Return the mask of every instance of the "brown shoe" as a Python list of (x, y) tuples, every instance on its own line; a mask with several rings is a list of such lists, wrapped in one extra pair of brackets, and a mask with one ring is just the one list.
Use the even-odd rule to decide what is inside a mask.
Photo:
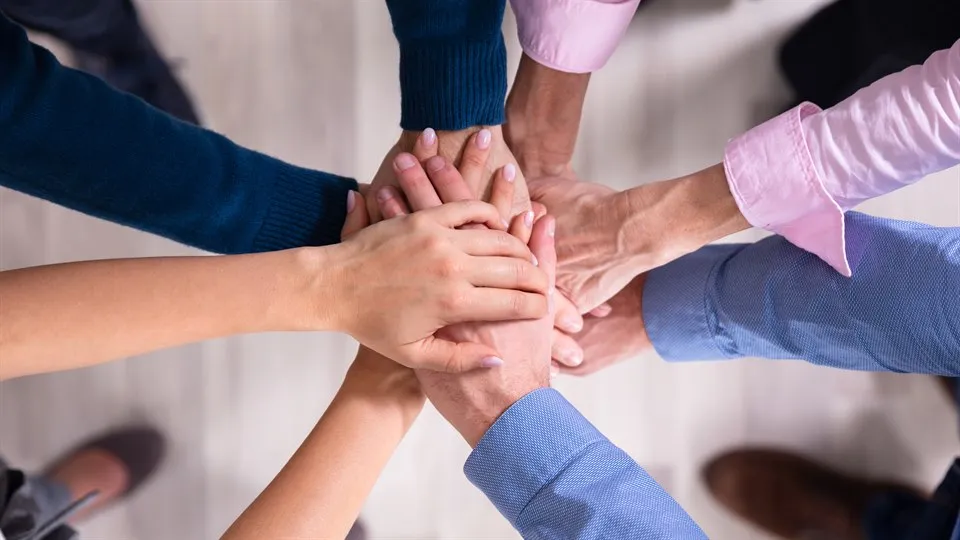
[(94, 491), (99, 493), (92, 503), (70, 517), (72, 523), (79, 522), (118, 500), (129, 496), (144, 484), (160, 465), (165, 454), (166, 445), (164, 436), (152, 427), (132, 427), (107, 433), (79, 445), (56, 462), (43, 475), (59, 482), (68, 488), (75, 501)]
[(711, 494), (726, 508), (756, 526), (772, 534), (789, 539), (810, 538), (819, 535), (846, 540), (861, 540), (865, 539), (862, 520), (867, 504), (873, 496), (889, 491), (920, 492), (912, 488), (895, 483), (875, 482), (844, 475), (799, 456), (774, 450), (758, 449), (745, 449), (727, 453), (714, 459), (705, 466), (702, 472), (704, 480)]

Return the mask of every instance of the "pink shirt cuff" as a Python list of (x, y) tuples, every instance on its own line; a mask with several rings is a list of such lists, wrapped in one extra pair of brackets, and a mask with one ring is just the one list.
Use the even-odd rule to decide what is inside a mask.
[(588, 73), (602, 68), (618, 46), (641, 0), (510, 0), (517, 19), (519, 39), (524, 52), (539, 63), (555, 70), (574, 73)]
[(806, 103), (775, 118), (730, 141), (725, 152), (724, 164), (731, 191), (743, 215), (752, 225), (779, 234), (795, 245), (817, 256), (846, 277), (852, 275), (845, 249), (844, 212), (826, 189), (814, 165), (801, 125), (803, 118), (821, 112), (818, 107), (810, 103)]

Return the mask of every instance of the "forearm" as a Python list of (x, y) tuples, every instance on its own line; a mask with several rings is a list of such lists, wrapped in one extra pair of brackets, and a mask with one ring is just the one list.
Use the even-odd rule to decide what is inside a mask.
[(777, 236), (753, 244), (711, 246), (649, 273), (642, 302), (644, 322), (653, 345), (664, 359), (679, 361), (753, 357), (780, 359), (802, 359), (825, 366), (861, 370), (960, 375), (960, 307), (954, 299), (960, 297), (960, 262), (955, 247), (960, 240), (960, 229), (936, 227), (847, 213), (847, 234), (853, 278), (845, 278), (815, 257)]
[(222, 253), (248, 253), (338, 242), (344, 218), (347, 190), (356, 189), (355, 181), (330, 174), (300, 168), (239, 146), (217, 133), (180, 122), (137, 98), (115, 90), (96, 77), (61, 66), (51, 53), (29, 42), (25, 32), (0, 14), (0, 157), (0, 185), (97, 217), (127, 225), (210, 251)]
[(579, 74), (562, 72), (545, 66), (523, 54), (514, 83), (507, 101), (505, 135), (508, 143), (528, 175), (534, 176), (562, 174), (572, 159), (581, 119), (583, 106), (590, 78), (590, 73)]
[(317, 315), (304, 308), (312, 277), (304, 270), (313, 264), (299, 249), (258, 255), (111, 260), (71, 263), (0, 272), (0, 332), (0, 378), (4, 378), (76, 368), (192, 342), (246, 332), (308, 329)]
[[(227, 540), (271, 538), (343, 538), (354, 522), (365, 500), (387, 462), (421, 410), (424, 400), (412, 372), (390, 368), (384, 372), (364, 371), (357, 366), (362, 360), (359, 356), (339, 392), (317, 425), (279, 474), (222, 537)], [(362, 349), (360, 354), (370, 354), (368, 350)]]

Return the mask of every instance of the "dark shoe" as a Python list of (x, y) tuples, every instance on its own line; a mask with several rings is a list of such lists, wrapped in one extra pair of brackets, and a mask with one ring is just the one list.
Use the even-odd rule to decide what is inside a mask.
[(162, 57), (145, 31), (140, 28), (136, 46), (122, 53), (109, 57), (98, 56), (80, 51), (75, 51), (75, 60), (78, 68), (99, 77), (117, 89), (137, 96), (160, 110), (191, 124), (200, 124), (197, 113), (189, 96), (174, 74), (170, 66)]
[(917, 490), (900, 484), (870, 481), (841, 474), (799, 456), (774, 450), (749, 449), (730, 452), (714, 459), (704, 467), (702, 474), (709, 491), (726, 508), (756, 526), (772, 534), (788, 539), (816, 537), (820, 535), (845, 540), (861, 540), (865, 539), (862, 520), (867, 506), (872, 498), (883, 493), (896, 492), (919, 494)]
[(345, 540), (366, 540), (367, 536), (366, 532), (361, 522), (357, 520), (354, 524), (351, 529), (346, 536)]
[(44, 476), (63, 484), (70, 492), (74, 501), (94, 491), (98, 492), (97, 498), (88, 506), (74, 516), (71, 521), (76, 522), (95, 513), (113, 502), (129, 496), (140, 488), (153, 474), (162, 462), (165, 455), (166, 445), (165, 437), (156, 429), (149, 427), (134, 427), (114, 431), (83, 443), (68, 453), (45, 472)]

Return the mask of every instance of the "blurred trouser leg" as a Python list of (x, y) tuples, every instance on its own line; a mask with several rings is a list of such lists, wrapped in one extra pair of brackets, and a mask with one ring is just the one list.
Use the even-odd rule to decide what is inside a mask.
[(864, 516), (864, 529), (869, 540), (950, 540), (960, 517), (960, 460), (955, 460), (945, 477), (930, 500), (909, 493), (895, 492), (877, 495), (868, 506)]

